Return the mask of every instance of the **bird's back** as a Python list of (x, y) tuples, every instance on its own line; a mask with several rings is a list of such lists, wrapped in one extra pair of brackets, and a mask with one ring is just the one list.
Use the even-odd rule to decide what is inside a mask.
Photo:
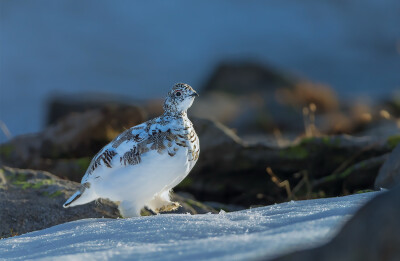
[(93, 158), (81, 182), (81, 188), (63, 205), (66, 207), (84, 204), (100, 197), (122, 202), (120, 211), (129, 216), (138, 215), (140, 209), (144, 204), (156, 209), (170, 203), (168, 192), (183, 180), (193, 167), (198, 159), (200, 150), (198, 138), (191, 122), (187, 117), (187, 110), (192, 104), (197, 94), (188, 84), (176, 84), (168, 94), (164, 103), (164, 114), (158, 117), (126, 130), (107, 145)]
[(93, 159), (88, 169), (86, 174), (82, 180), (82, 184), (90, 183), (96, 191), (102, 191), (97, 193), (100, 196), (118, 200), (128, 194), (137, 195), (144, 193), (137, 190), (143, 187), (149, 188), (154, 187), (155, 190), (167, 187), (170, 189), (179, 183), (190, 171), (198, 159), (199, 151), (199, 140), (191, 122), (187, 117), (159, 117), (129, 129), (124, 132), (101, 150)]

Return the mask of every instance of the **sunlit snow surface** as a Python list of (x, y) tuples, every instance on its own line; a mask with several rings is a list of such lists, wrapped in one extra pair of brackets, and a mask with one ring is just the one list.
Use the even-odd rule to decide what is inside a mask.
[(303, 248), (316, 246), (329, 240), (341, 226), (364, 203), (380, 192), (372, 192), (343, 197), (291, 202), (236, 212), (228, 213), (197, 215), (182, 215), (176, 214), (114, 220), (110, 219), (87, 219), (63, 224), (46, 229), (11, 238), (0, 240), (0, 258), (15, 260), (35, 259), (94, 260), (116, 259), (143, 260), (196, 260), (200, 259), (215, 260), (245, 260), (262, 257), (274, 257), (280, 254)]

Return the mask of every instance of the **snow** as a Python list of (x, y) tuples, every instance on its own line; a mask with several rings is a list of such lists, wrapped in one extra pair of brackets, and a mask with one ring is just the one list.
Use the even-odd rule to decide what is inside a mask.
[(290, 202), (235, 212), (227, 213), (222, 211), (218, 214), (191, 215), (187, 214), (172, 214), (124, 219), (88, 219), (71, 222), (59, 225), (46, 229), (11, 238), (0, 240), (0, 259), (15, 260), (37, 259), (50, 260), (105, 260), (109, 259), (122, 260), (126, 259), (135, 260), (245, 260), (263, 257), (271, 258), (289, 252), (300, 249), (317, 246), (328, 241), (353, 214), (361, 205), (381, 192), (371, 192), (343, 197)]

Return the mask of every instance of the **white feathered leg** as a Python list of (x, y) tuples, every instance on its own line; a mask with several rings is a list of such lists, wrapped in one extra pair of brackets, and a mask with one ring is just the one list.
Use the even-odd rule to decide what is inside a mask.
[(180, 205), (176, 202), (172, 202), (170, 199), (170, 192), (171, 191), (167, 190), (162, 192), (155, 195), (146, 205), (148, 207), (154, 212), (157, 213), (164, 211), (172, 211), (177, 209)]
[(141, 206), (135, 202), (129, 201), (123, 201), (119, 204), (118, 208), (120, 213), (122, 217), (126, 218), (135, 217), (139, 217), (142, 206)]

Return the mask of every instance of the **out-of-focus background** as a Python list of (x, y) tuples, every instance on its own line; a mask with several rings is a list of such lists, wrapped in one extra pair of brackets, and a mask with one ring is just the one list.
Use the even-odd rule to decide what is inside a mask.
[(0, 208), (9, 210), (0, 214), (0, 237), (18, 234), (81, 218), (94, 217), (119, 217), (114, 205), (89, 205), (66, 210), (61, 208), (62, 203), (74, 191), (94, 155), (123, 130), (161, 114), (163, 98), (175, 82), (189, 83), (199, 94), (189, 112), (201, 142), (200, 158), (192, 172), (176, 189), (175, 199), (182, 204), (181, 212), (200, 213), (237, 210), (291, 200), (308, 199), (348, 195), (393, 186), (400, 177), (396, 169), (400, 143), (400, 0), (387, 0), (219, 1), (54, 1), (50, 0), (28, 1), (1, 0), (0, 5), (0, 166)]
[[(391, 97), (400, 87), (400, 4), (398, 0), (338, 1), (202, 1), (195, 3), (184, 1), (117, 1), (12, 1), (2, 0), (1, 5), (0, 69), (1, 77), (0, 119), (12, 135), (41, 131), (46, 122), (47, 102), (54, 96), (91, 94), (118, 95), (130, 100), (138, 100), (162, 98), (174, 82), (187, 82), (202, 93), (209, 84), (211, 76), (224, 64), (230, 66), (253, 63), (260, 67), (267, 66), (286, 75), (290, 75), (328, 86), (341, 97), (354, 101), (361, 99), (372, 101)], [(243, 94), (253, 93), (254, 82), (245, 82), (249, 89), (242, 89)], [(1, 142), (7, 141), (4, 133), (0, 133)]]

